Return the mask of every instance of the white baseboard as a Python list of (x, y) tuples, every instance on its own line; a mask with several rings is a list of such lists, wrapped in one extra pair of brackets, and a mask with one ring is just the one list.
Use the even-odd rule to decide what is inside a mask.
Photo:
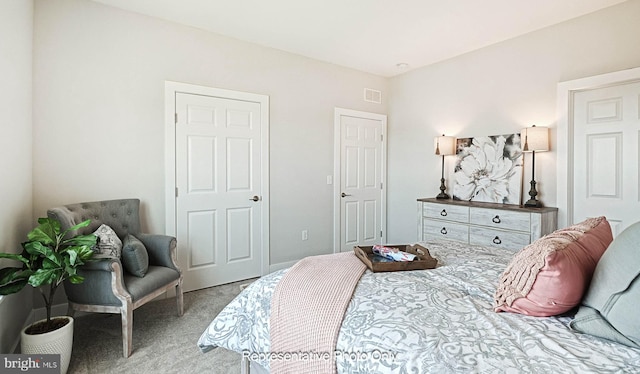
[[(35, 322), (41, 320), (46, 319), (46, 307), (40, 307), (42, 308), (33, 309), (29, 319), (27, 325)], [(67, 303), (54, 305), (53, 304), (51, 312), (52, 316), (57, 316), (66, 315), (67, 311)]]
[[(46, 308), (41, 306), (41, 308), (33, 309), (25, 322), (24, 328), (25, 327), (37, 321), (41, 320), (46, 319)], [(68, 304), (61, 304), (53, 305), (51, 311), (52, 317), (59, 316), (63, 316), (67, 315)], [(74, 317), (79, 317), (88, 314), (88, 312), (76, 311), (74, 313)]]
[[(24, 321), (22, 329), (36, 322), (41, 320), (46, 319), (46, 307), (40, 307), (42, 308), (32, 309), (27, 317)], [(52, 317), (58, 316), (62, 316), (67, 315), (68, 306), (67, 303), (53, 305), (51, 311)], [(10, 352), (17, 352), (20, 342), (21, 336), (16, 336)], [(74, 317), (80, 317), (91, 313), (89, 312), (75, 311), (74, 313)], [(166, 293), (161, 295), (153, 300), (158, 300), (170, 297)], [(6, 298), (0, 296), (0, 303), (2, 303)], [(173, 291), (174, 295), (175, 297), (175, 291)]]

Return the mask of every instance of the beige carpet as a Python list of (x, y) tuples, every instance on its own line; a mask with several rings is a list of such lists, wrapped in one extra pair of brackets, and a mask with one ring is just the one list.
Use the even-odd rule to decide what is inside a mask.
[(178, 318), (175, 298), (151, 302), (135, 310), (133, 332), (133, 354), (128, 358), (123, 358), (120, 314), (89, 314), (75, 318), (73, 351), (68, 374), (90, 373), (152, 373), (156, 374), (175, 373), (218, 373), (223, 374), (240, 372), (240, 355), (221, 348), (217, 348), (205, 354), (201, 352), (197, 346), (198, 339), (209, 323), (240, 291), (240, 285), (249, 282), (245, 281), (186, 293), (184, 295), (184, 315)]

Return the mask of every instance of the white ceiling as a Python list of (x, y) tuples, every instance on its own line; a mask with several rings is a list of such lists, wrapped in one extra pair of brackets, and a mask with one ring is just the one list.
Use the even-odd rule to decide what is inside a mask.
[[(92, 0), (97, 2), (195, 27), (216, 33), (378, 75), (388, 77), (443, 60), (604, 8), (627, 0)], [(409, 64), (408, 68), (398, 68), (401, 63)]]

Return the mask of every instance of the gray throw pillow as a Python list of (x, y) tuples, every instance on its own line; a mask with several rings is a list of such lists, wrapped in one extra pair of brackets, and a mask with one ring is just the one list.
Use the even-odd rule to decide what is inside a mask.
[(142, 242), (133, 235), (129, 234), (124, 239), (122, 253), (122, 262), (124, 269), (133, 275), (141, 278), (145, 276), (148, 270), (149, 262), (148, 254), (146, 248)]
[(630, 346), (640, 348), (640, 313), (638, 313), (638, 300), (640, 300), (640, 221), (630, 226), (614, 239), (602, 256), (597, 265), (589, 288), (574, 319), (570, 325), (574, 330), (618, 342)]
[(94, 258), (120, 258), (122, 249), (122, 242), (112, 228), (105, 224), (102, 224), (93, 234), (97, 236), (98, 240), (95, 246), (92, 248), (94, 252)]

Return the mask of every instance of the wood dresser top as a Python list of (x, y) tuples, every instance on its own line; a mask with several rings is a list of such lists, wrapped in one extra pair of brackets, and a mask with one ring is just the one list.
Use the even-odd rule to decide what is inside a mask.
[(520, 205), (510, 204), (506, 204), (482, 202), (460, 201), (462, 200), (447, 199), (425, 198), (421, 198), (416, 201), (424, 202), (441, 204), (456, 205), (481, 208), (494, 209), (518, 211), (525, 211), (537, 213), (542, 213), (547, 212), (556, 211), (559, 209), (555, 207), (542, 207), (538, 208), (532, 207), (525, 207)]

